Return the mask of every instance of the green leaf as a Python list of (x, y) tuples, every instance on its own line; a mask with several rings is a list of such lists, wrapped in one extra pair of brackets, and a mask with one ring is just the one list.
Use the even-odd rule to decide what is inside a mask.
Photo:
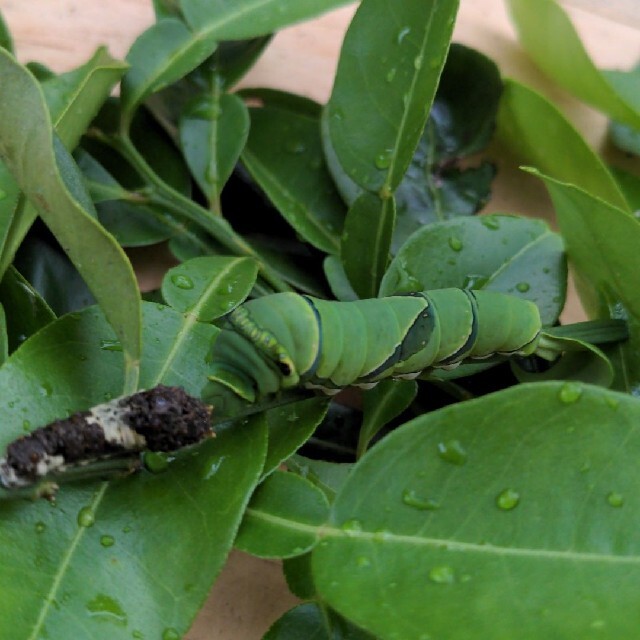
[(215, 209), (219, 210), (219, 200), (221, 191), (232, 172), (248, 137), (250, 124), (248, 111), (243, 101), (234, 95), (222, 93), (222, 81), (214, 81), (214, 86), (209, 96), (202, 96), (192, 104), (183, 115), (180, 124), (180, 141), (184, 156), (193, 176), (209, 203), (215, 203)]
[(269, 446), (263, 470), (263, 478), (276, 469), (292, 455), (305, 443), (326, 415), (330, 401), (327, 397), (318, 396), (272, 409), (267, 412), (267, 422), (269, 430)]
[(319, 249), (328, 253), (337, 253), (339, 249), (339, 239), (344, 219), (344, 206), (337, 193), (323, 162), (318, 120), (307, 115), (277, 108), (250, 109), (251, 128), (246, 146), (241, 154), (242, 161), (255, 180), (289, 224), (306, 240)]
[(393, 197), (382, 200), (375, 194), (363, 193), (352, 205), (346, 216), (341, 244), (341, 259), (344, 270), (352, 287), (362, 299), (376, 297), (381, 281), (389, 262), (389, 253), (395, 221), (395, 201)]
[(156, 21), (159, 21), (164, 18), (175, 17), (180, 18), (181, 16), (180, 4), (179, 0), (153, 0), (153, 4)]
[(12, 54), (14, 52), (13, 41), (10, 31), (1, 13), (0, 14), (0, 48), (3, 48)]
[(323, 110), (322, 105), (315, 101), (305, 96), (276, 89), (261, 87), (249, 87), (240, 89), (237, 93), (246, 101), (250, 103), (258, 103), (262, 107), (278, 108), (279, 109), (293, 112), (294, 114), (303, 115), (316, 120), (321, 117)]
[(2, 322), (8, 338), (9, 351), (13, 351), (31, 335), (55, 319), (55, 314), (43, 299), (25, 278), (14, 268), (10, 267), (0, 282), (0, 302), (3, 308), (12, 311)]
[(411, 380), (386, 379), (382, 381), (373, 389), (363, 395), (363, 421), (359, 437), (358, 448), (358, 457), (362, 456), (367, 449), (372, 439), (381, 429), (404, 411), (416, 397), (418, 389), (416, 381)]
[(564, 117), (558, 109), (537, 92), (513, 80), (507, 80), (505, 86), (498, 116), (498, 135), (503, 143), (527, 164), (533, 166), (556, 179), (577, 185), (618, 207), (626, 209), (627, 204), (618, 186), (602, 161), (590, 148), (576, 130)]
[(194, 258), (169, 270), (164, 277), (162, 284), (162, 294), (167, 303), (178, 311), (186, 314), (201, 322), (210, 322), (216, 318), (226, 314), (243, 301), (249, 294), (255, 282), (257, 274), (257, 264), (249, 258), (205, 257)]
[(217, 41), (213, 35), (201, 32), (197, 34), (189, 30), (183, 22), (175, 18), (164, 18), (150, 27), (135, 41), (127, 55), (127, 62), (132, 66), (123, 78), (121, 91), (122, 101), (122, 131), (127, 131), (137, 107), (151, 94), (180, 79), (199, 65), (216, 49)]
[(296, 473), (309, 480), (324, 492), (331, 503), (346, 480), (354, 465), (351, 463), (343, 463), (331, 462), (319, 459), (312, 459), (296, 454), (287, 461), (287, 468), (291, 471)]
[(96, 115), (105, 100), (127, 69), (127, 64), (111, 57), (106, 48), (102, 47), (97, 50), (89, 61), (70, 72), (54, 76), (44, 81), (41, 86), (51, 115), (51, 119), (55, 124), (56, 132), (67, 148), (71, 150), (76, 147), (87, 127)]
[[(640, 401), (631, 397), (576, 383), (545, 383), (521, 386), (425, 415), (394, 431), (368, 453), (355, 468), (335, 502), (325, 536), (313, 552), (313, 576), (320, 595), (337, 611), (381, 638), (419, 638), (421, 634), (452, 640), (474, 638), (516, 638), (526, 640), (597, 637), (614, 640), (633, 636), (640, 620), (634, 605), (640, 572), (638, 540), (630, 534), (640, 521), (640, 503), (636, 498), (635, 462), (640, 452), (637, 424), (640, 417)], [(423, 508), (428, 499), (441, 504), (437, 511)]]
[(297, 0), (293, 3), (288, 0), (181, 0), (182, 11), (187, 21), (197, 33), (209, 34), (221, 40), (239, 40), (269, 34), (291, 24), (309, 19), (330, 10), (349, 3), (352, 0)]
[(314, 547), (318, 539), (317, 527), (327, 520), (329, 505), (325, 495), (310, 482), (295, 474), (286, 472), (274, 471), (256, 490), (246, 510), (244, 518), (234, 545), (240, 549), (263, 558), (281, 558), (301, 555)]
[(107, 170), (91, 155), (82, 149), (78, 149), (75, 154), (76, 161), (83, 174), (84, 182), (96, 206), (100, 222), (117, 240), (124, 247), (136, 247), (159, 243), (171, 237), (172, 229), (164, 222), (168, 219), (164, 212), (146, 204), (144, 198), (123, 188)]
[(304, 603), (288, 611), (272, 625), (262, 640), (299, 640), (303, 637), (307, 640), (373, 640), (372, 636), (348, 622), (332, 611), (315, 603)]
[[(103, 637), (106, 628), (110, 639), (129, 639), (134, 630), (159, 638), (173, 628), (178, 637), (185, 633), (225, 560), (250, 495), (262, 470), (267, 443), (265, 419), (259, 418), (229, 430), (193, 449), (180, 452), (162, 475), (140, 473), (120, 481), (78, 487), (66, 486), (60, 491), (55, 507), (45, 501), (34, 503), (3, 502), (0, 506), (0, 561), (4, 569), (0, 577), (0, 589), (7, 595), (0, 604), (0, 637), (37, 637), (45, 630), (54, 637)], [(122, 356), (110, 326), (96, 307), (60, 319), (27, 341), (0, 370), (0, 403), (6, 407), (0, 437), (1, 446), (30, 428), (114, 397), (122, 387)], [(142, 386), (150, 387), (160, 382), (179, 385), (197, 395), (207, 375), (205, 356), (216, 327), (200, 324), (191, 327), (185, 317), (169, 308), (149, 303), (144, 305), (144, 359), (142, 365)], [(76, 521), (79, 510), (88, 505), (94, 513), (95, 525), (81, 529)]]
[(283, 572), (288, 586), (290, 590), (294, 595), (303, 600), (308, 600), (312, 599), (316, 596), (316, 592), (311, 573), (311, 552), (299, 556), (283, 559), (282, 564)]
[(392, 192), (397, 187), (410, 163), (424, 127), (446, 57), (458, 5), (456, 0), (425, 4), (422, 0), (410, 0), (400, 3), (390, 3), (385, 0), (363, 0), (347, 32), (342, 48), (333, 90), (327, 109), (328, 129), (333, 148), (344, 171), (361, 187), (370, 191)]
[[(126, 65), (110, 57), (104, 49), (99, 49), (88, 62), (72, 72), (51, 78), (43, 83), (42, 90), (51, 110), (51, 120), (58, 136), (69, 150), (73, 149), (124, 72)], [(14, 217), (10, 218), (7, 236), (0, 261), (0, 274), (4, 273), (38, 214), (32, 205), (19, 203)], [(0, 182), (0, 188), (13, 195), (13, 188), (8, 189)], [(20, 104), (21, 95), (14, 95), (15, 104)]]
[(533, 301), (538, 305), (543, 323), (549, 325), (556, 321), (563, 307), (566, 293), (566, 263), (561, 237), (552, 232), (544, 221), (505, 215), (492, 215), (469, 218), (460, 218), (430, 225), (414, 233), (396, 255), (382, 281), (380, 296), (386, 296), (401, 293), (451, 287), (492, 290)]
[(522, 44), (535, 63), (551, 78), (581, 100), (605, 112), (614, 119), (640, 129), (640, 111), (627, 101), (624, 96), (594, 65), (565, 12), (555, 0), (539, 0), (534, 3), (529, 0), (509, 0), (508, 4)]
[[(630, 104), (634, 106), (636, 112), (640, 112), (640, 94), (638, 87), (640, 80), (640, 68), (637, 67), (630, 72), (614, 71), (605, 71), (604, 74), (607, 79), (626, 100)], [(610, 124), (609, 132), (611, 140), (617, 147), (625, 152), (640, 156), (640, 127), (637, 125), (633, 127), (623, 123), (613, 121)]]
[(621, 190), (624, 195), (630, 209), (637, 218), (640, 209), (640, 176), (638, 176), (616, 167), (610, 167), (610, 171), (616, 180)]
[(552, 198), (561, 231), (566, 244), (567, 253), (576, 271), (576, 280), (583, 304), (591, 315), (597, 317), (620, 317), (628, 321), (630, 338), (628, 342), (620, 344), (613, 348), (617, 362), (617, 376), (613, 386), (640, 395), (640, 301), (635, 284), (640, 267), (640, 225), (632, 216), (572, 185), (562, 183), (541, 175)]
[(340, 259), (334, 255), (328, 255), (323, 262), (323, 269), (328, 283), (332, 293), (337, 300), (344, 301), (350, 301), (357, 300), (358, 296), (351, 285), (347, 277)]
[(140, 302), (136, 279), (128, 259), (117, 243), (95, 220), (90, 209), (86, 209), (81, 203), (90, 202), (87, 194), (81, 188), (81, 176), (68, 153), (55, 137), (41, 90), (33, 77), (0, 48), (0, 70), (6, 90), (0, 108), (0, 153), (17, 182), (55, 236), (85, 280), (109, 319), (121, 342), (125, 353), (126, 390), (131, 391), (136, 388), (140, 355)]
[(9, 340), (6, 314), (4, 310), (4, 306), (0, 302), (0, 367), (6, 361), (9, 355)]

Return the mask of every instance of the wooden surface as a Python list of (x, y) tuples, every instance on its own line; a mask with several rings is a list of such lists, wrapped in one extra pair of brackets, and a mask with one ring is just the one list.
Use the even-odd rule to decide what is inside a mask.
[[(87, 59), (98, 45), (106, 44), (114, 56), (123, 57), (132, 41), (153, 19), (151, 0), (0, 0), (0, 7), (15, 37), (18, 55), (22, 61), (40, 60), (56, 71), (68, 70)], [(210, 597), (187, 636), (188, 640), (259, 640), (272, 621), (295, 602), (284, 585), (279, 564), (254, 559), (239, 553), (234, 553), (211, 593)], [(298, 92), (323, 102), (329, 95), (342, 36), (354, 9), (348, 7), (281, 32), (243, 84), (257, 86), (271, 86)], [(548, 83), (520, 51), (501, 0), (462, 0), (454, 39), (477, 48), (497, 61), (505, 76), (515, 77), (543, 91), (558, 104), (592, 145), (609, 153), (604, 141), (606, 118)], [(606, 67), (631, 68), (640, 58), (640, 0), (566, 0), (572, 18), (597, 64)], [(521, 213), (551, 218), (551, 207), (544, 191), (537, 181), (518, 171), (516, 165), (507, 158), (498, 157), (500, 177), (488, 210)], [(573, 300), (565, 314), (566, 321), (579, 318), (582, 312)]]

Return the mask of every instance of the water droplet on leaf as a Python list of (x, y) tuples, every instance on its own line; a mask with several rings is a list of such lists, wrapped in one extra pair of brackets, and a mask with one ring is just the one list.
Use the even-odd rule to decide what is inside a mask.
[(519, 504), (520, 500), (520, 494), (512, 489), (504, 489), (496, 498), (496, 503), (499, 508), (506, 511), (514, 509)]
[(52, 388), (50, 384), (46, 383), (43, 383), (39, 388), (39, 392), (41, 396), (47, 397), (51, 396), (52, 392)]
[(78, 512), (77, 517), (77, 522), (79, 526), (84, 527), (90, 527), (94, 525), (95, 521), (95, 516), (93, 512), (91, 507), (85, 506)]
[(462, 250), (463, 248), (463, 243), (459, 238), (455, 237), (450, 237), (448, 241), (450, 248), (454, 251), (458, 252)]
[(422, 55), (421, 55), (414, 57), (414, 66), (415, 70), (420, 70), (422, 66), (423, 59)]
[(122, 346), (119, 340), (115, 339), (104, 339), (100, 341), (100, 349), (105, 351), (122, 352)]
[(113, 546), (115, 543), (115, 539), (113, 536), (109, 535), (103, 535), (100, 539), (100, 545), (106, 548)]
[(356, 562), (358, 567), (364, 568), (365, 567), (369, 567), (371, 564), (370, 559), (364, 556), (359, 556), (361, 557), (358, 557)]
[(162, 452), (148, 451), (143, 454), (143, 463), (146, 469), (152, 473), (162, 473), (168, 468), (171, 458), (166, 454)]
[(376, 167), (381, 170), (386, 169), (390, 166), (392, 158), (393, 150), (389, 149), (383, 151), (376, 156), (374, 163)]
[(163, 632), (162, 636), (162, 640), (180, 640), (180, 636), (178, 632), (175, 628), (166, 628)]
[(460, 466), (464, 465), (467, 461), (468, 455), (462, 444), (457, 439), (453, 439), (446, 442), (442, 442), (437, 445), (437, 452), (439, 457), (446, 462)]
[(624, 504), (624, 498), (622, 494), (615, 492), (610, 492), (607, 497), (607, 501), (609, 505), (615, 508), (621, 508)]
[(114, 599), (104, 594), (99, 594), (86, 604), (86, 608), (91, 616), (98, 617), (107, 621), (123, 626), (127, 625), (127, 616), (119, 603)]
[(386, 81), (390, 83), (394, 80), (397, 71), (395, 67), (390, 69), (387, 73), (386, 77)]
[(561, 388), (558, 395), (560, 401), (565, 404), (571, 404), (577, 402), (580, 398), (582, 396), (583, 390), (582, 386), (578, 383), (572, 382), (566, 382)]
[(194, 284), (191, 278), (185, 275), (181, 274), (175, 274), (171, 276), (171, 280), (172, 284), (178, 288), (185, 290), (193, 289)]
[(40, 521), (35, 524), (35, 529), (36, 533), (41, 534), (42, 532), (43, 534), (46, 529), (46, 525), (44, 522)]
[(410, 27), (406, 26), (400, 30), (396, 38), (397, 44), (401, 44), (405, 37), (409, 34), (411, 30)]
[(431, 581), (437, 584), (453, 584), (455, 581), (455, 573), (452, 567), (445, 565), (434, 567), (429, 571), (428, 577)]
[(416, 495), (415, 490), (405, 490), (402, 496), (402, 500), (404, 504), (415, 509), (422, 510), (436, 510), (440, 508), (440, 504), (435, 500), (428, 498), (422, 498)]
[(343, 523), (341, 527), (343, 531), (350, 535), (356, 534), (362, 531), (362, 526), (361, 522), (357, 519), (349, 519)]
[(527, 282), (518, 282), (516, 286), (517, 291), (524, 293), (528, 292), (530, 289), (530, 284)]

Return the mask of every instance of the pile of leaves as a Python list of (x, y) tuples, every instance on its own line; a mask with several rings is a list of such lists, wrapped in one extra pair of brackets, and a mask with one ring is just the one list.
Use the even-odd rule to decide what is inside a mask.
[[(592, 317), (626, 319), (630, 340), (607, 349), (605, 358), (576, 354), (559, 369), (526, 374), (507, 365), (476, 367), (424, 381), (388, 380), (362, 395), (357, 409), (314, 397), (221, 426), (217, 438), (146, 465), (151, 469), (123, 479), (66, 486), (53, 502), (0, 501), (0, 636), (15, 638), (180, 638), (186, 632), (233, 546), (263, 558), (281, 558), (290, 590), (305, 602), (284, 615), (264, 636), (270, 640), (292, 638), (632, 638), (640, 626), (637, 598), (640, 510), (636, 471), (640, 448), (640, 298), (635, 285), (640, 268), (640, 177), (605, 165), (548, 99), (515, 80), (503, 80), (494, 64), (478, 52), (451, 43), (457, 0), (362, 0), (344, 40), (332, 95), (326, 105), (273, 89), (232, 90), (263, 51), (275, 30), (343, 4), (345, 0), (154, 0), (157, 22), (137, 38), (123, 63), (100, 48), (85, 65), (57, 76), (41, 64), (17, 64), (8, 30), (0, 25), (0, 362), (1, 446), (40, 425), (112, 398), (160, 384), (177, 385), (198, 396), (207, 380), (211, 342), (223, 316), (246, 298), (291, 290), (342, 301), (448, 287), (494, 290), (534, 301), (546, 325), (557, 324), (566, 296), (566, 252), (576, 272), (583, 304)], [(612, 117), (612, 139), (628, 152), (637, 153), (640, 116), (639, 72), (602, 72), (593, 66), (565, 15), (553, 0), (507, 0), (524, 46), (539, 67), (562, 86)], [(496, 135), (545, 183), (554, 204), (560, 235), (542, 221), (510, 215), (476, 216), (490, 196), (494, 165), (476, 157)], [(164, 243), (177, 260), (159, 289), (141, 296), (126, 248)]]

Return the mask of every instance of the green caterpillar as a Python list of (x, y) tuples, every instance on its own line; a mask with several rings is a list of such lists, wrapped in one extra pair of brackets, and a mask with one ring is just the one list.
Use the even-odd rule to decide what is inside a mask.
[(467, 362), (486, 359), (496, 355), (531, 355), (536, 351), (542, 327), (538, 309), (535, 303), (508, 295), (486, 291), (473, 291), (450, 288), (422, 293), (348, 302), (326, 301), (292, 293), (281, 293), (247, 302), (232, 312), (225, 327), (215, 342), (212, 355), (214, 370), (211, 379), (224, 385), (249, 402), (284, 389), (302, 386), (332, 393), (353, 384), (368, 388), (384, 378), (412, 378), (433, 369), (450, 369)]

